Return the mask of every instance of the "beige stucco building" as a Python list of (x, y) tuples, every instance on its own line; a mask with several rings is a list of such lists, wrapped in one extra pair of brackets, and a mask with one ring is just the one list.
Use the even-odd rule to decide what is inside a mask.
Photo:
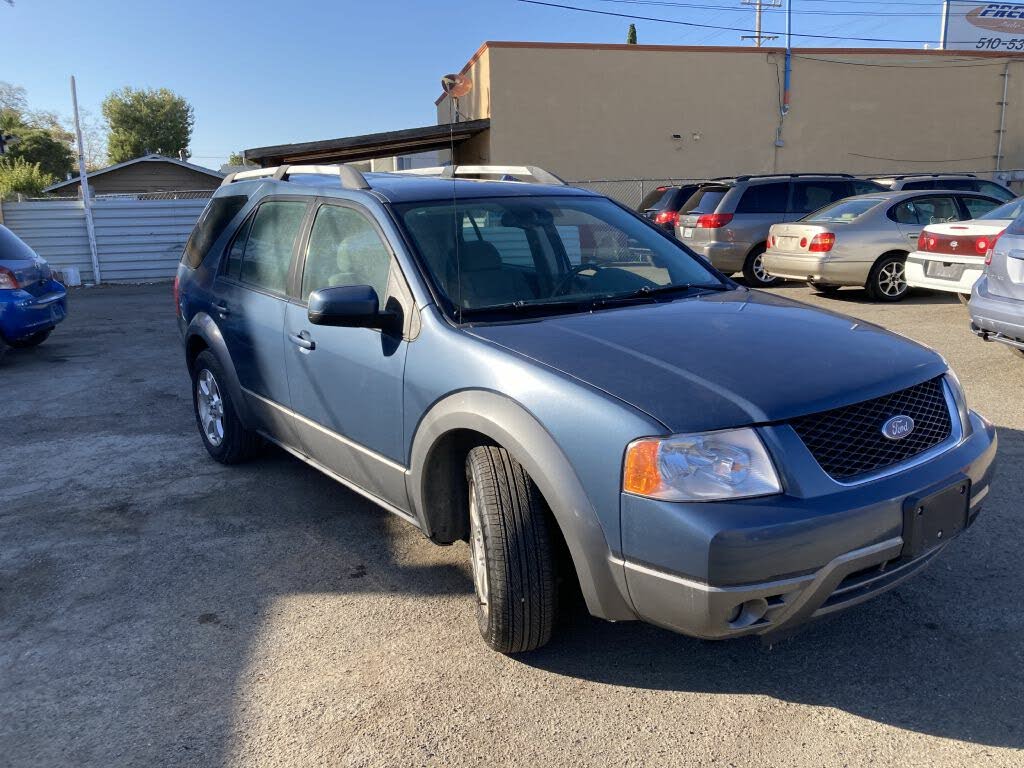
[[(692, 178), (748, 173), (815, 171), (876, 172), (978, 171), (1024, 168), (1024, 57), (958, 51), (851, 49), (801, 49), (793, 50), (790, 107), (784, 119), (780, 114), (785, 58), (783, 49), (501, 42), (484, 43), (462, 70), (475, 83), (472, 92), (458, 101), (459, 121), (489, 119), (489, 128), (458, 145), (455, 158), (460, 163), (537, 164), (571, 180), (638, 178)], [(438, 123), (447, 123), (455, 113), (446, 95), (436, 100)]]

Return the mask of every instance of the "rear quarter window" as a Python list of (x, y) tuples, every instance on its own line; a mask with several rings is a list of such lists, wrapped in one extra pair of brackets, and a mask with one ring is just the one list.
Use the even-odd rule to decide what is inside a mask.
[(187, 242), (181, 262), (192, 269), (196, 269), (204, 260), (213, 244), (235, 216), (249, 200), (245, 195), (232, 195), (213, 198), (201, 215)]
[(736, 214), (764, 214), (786, 213), (789, 185), (787, 181), (779, 183), (770, 183), (750, 186), (743, 194), (736, 208)]

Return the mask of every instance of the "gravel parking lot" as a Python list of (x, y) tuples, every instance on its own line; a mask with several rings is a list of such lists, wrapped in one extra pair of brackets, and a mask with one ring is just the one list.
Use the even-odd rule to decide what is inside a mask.
[(972, 404), (1000, 427), (1001, 468), (980, 520), (925, 573), (897, 590), (769, 648), (752, 639), (708, 644), (639, 624), (612, 625), (581, 615), (569, 619), (546, 649), (514, 659), (490, 652), (476, 635), (466, 545), (436, 548), (410, 527), (278, 450), (242, 468), (224, 468), (207, 458), (195, 428), (168, 285), (79, 290), (70, 297), (70, 319), (37, 351), (13, 351), (0, 366), (4, 410), (0, 491), (0, 766), (323, 765), (624, 765), (819, 766), (823, 765), (1024, 766), (1024, 632), (1021, 509), (1024, 487), (1024, 360), (970, 335), (965, 309), (953, 298), (920, 295), (899, 306), (871, 305), (854, 289), (824, 299), (797, 285), (776, 292), (876, 322), (939, 349), (959, 373)]

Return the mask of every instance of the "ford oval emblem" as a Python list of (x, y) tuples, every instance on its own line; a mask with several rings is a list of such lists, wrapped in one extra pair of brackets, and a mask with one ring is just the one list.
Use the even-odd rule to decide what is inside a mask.
[(905, 415), (898, 415), (889, 419), (882, 425), (881, 430), (884, 437), (891, 440), (900, 440), (908, 436), (914, 431), (915, 423), (913, 419)]

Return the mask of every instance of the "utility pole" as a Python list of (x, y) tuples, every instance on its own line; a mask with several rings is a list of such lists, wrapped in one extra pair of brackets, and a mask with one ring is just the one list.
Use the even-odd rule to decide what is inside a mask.
[(741, 0), (741, 5), (753, 6), (755, 10), (755, 34), (741, 36), (741, 39), (746, 40), (750, 39), (755, 40), (755, 47), (761, 47), (763, 42), (777, 39), (778, 35), (762, 34), (762, 13), (765, 8), (780, 8), (782, 4), (782, 0)]
[(91, 198), (89, 190), (82, 132), (81, 130), (75, 78), (71, 76), (70, 80), (74, 121), (77, 144), (80, 186), (83, 202), (83, 208), (94, 276), (94, 283), (98, 286), (101, 282), (101, 276), (96, 238), (92, 212)]

